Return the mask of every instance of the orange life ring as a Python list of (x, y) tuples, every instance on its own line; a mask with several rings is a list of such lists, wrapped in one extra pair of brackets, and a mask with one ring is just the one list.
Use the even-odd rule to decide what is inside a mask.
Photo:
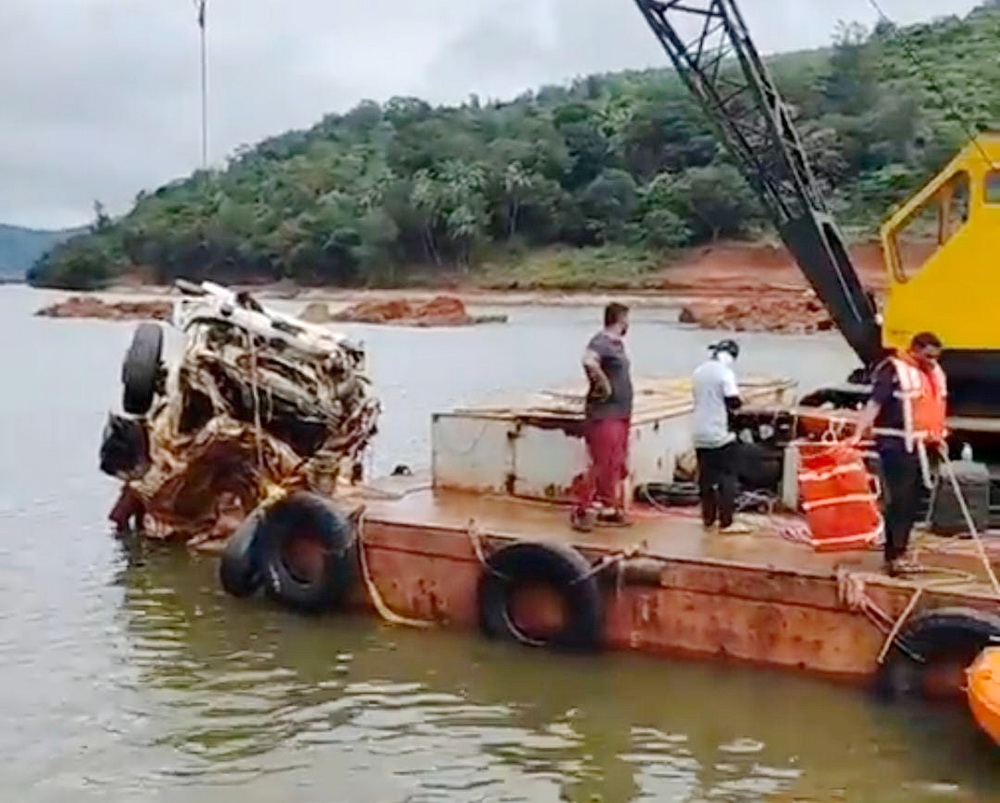
[(995, 743), (1000, 744), (1000, 647), (986, 647), (967, 670), (967, 696), (970, 709), (978, 725)]

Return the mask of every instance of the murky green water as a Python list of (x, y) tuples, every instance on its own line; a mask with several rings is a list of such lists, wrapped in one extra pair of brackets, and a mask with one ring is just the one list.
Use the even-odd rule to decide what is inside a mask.
[[(975, 734), (964, 711), (879, 706), (861, 692), (794, 676), (700, 663), (676, 663), (623, 655), (575, 659), (484, 642), (476, 636), (402, 631), (362, 617), (307, 619), (275, 610), (266, 603), (230, 600), (217, 589), (212, 562), (145, 543), (121, 542), (109, 536), (104, 521), (116, 484), (96, 471), (96, 451), (104, 414), (116, 402), (119, 362), (131, 332), (130, 324), (33, 320), (28, 315), (44, 298), (23, 288), (0, 288), (0, 573), (0, 742), (2, 799), (32, 801), (400, 801), (695, 801), (722, 800), (971, 801), (1000, 799), (1000, 762)], [(356, 330), (366, 338), (387, 411), (374, 465), (425, 462), (429, 411), (500, 388), (531, 388), (574, 378), (580, 344), (594, 325), (586, 310), (516, 311), (511, 325), (462, 331)], [(808, 382), (845, 373), (852, 360), (835, 339), (803, 340), (747, 336), (744, 371), (793, 373)], [(647, 313), (634, 324), (633, 360), (643, 373), (686, 373), (711, 335), (675, 329), (666, 313)]]

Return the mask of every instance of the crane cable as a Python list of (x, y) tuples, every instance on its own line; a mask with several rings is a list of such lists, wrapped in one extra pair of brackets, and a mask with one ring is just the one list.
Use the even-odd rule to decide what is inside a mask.
[(917, 69), (925, 82), (938, 96), (942, 103), (962, 125), (967, 135), (987, 164), (993, 167), (994, 163), (983, 147), (979, 140), (979, 134), (937, 81), (921, 60), (900, 28), (885, 12), (877, 0), (867, 0), (882, 21), (892, 27), (893, 35), (900, 43), (906, 55)]

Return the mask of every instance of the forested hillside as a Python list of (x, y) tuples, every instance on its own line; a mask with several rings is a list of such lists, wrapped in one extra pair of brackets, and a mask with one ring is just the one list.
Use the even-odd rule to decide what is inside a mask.
[[(565, 87), (547, 87), (510, 101), (435, 108), (415, 98), (396, 98), (382, 105), (366, 101), (347, 113), (330, 115), (310, 130), (290, 132), (238, 151), (225, 166), (138, 196), (132, 212), (115, 221), (99, 212), (90, 232), (63, 245), (38, 263), (30, 279), (38, 284), (78, 288), (100, 286), (128, 273), (159, 283), (181, 276), (247, 282), (288, 278), (304, 284), (391, 285), (439, 274), (475, 274), (488, 262), (492, 274), (554, 247), (571, 273), (574, 260), (642, 271), (662, 262), (660, 254), (724, 237), (754, 237), (767, 230), (753, 197), (672, 71), (665, 70), (590, 76)], [(818, 176), (829, 188), (840, 222), (856, 237), (872, 232), (890, 205), (903, 199), (943, 164), (966, 139), (966, 122), (983, 128), (1000, 119), (1000, 0), (993, 0), (964, 18), (950, 17), (896, 31), (886, 24), (869, 33), (855, 26), (841, 27), (830, 50), (781, 55), (770, 62), (783, 94), (794, 107)], [(906, 42), (962, 112), (955, 116), (905, 51)]]

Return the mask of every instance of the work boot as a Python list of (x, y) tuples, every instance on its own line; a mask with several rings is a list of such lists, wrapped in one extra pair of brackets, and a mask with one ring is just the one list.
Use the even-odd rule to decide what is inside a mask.
[(570, 520), (571, 528), (579, 532), (588, 533), (592, 531), (594, 527), (596, 517), (593, 511), (585, 509), (574, 509), (571, 515)]
[(726, 527), (720, 527), (719, 532), (720, 535), (744, 535), (752, 533), (752, 529), (747, 525), (737, 521), (735, 521)]
[(625, 527), (632, 526), (633, 522), (622, 510), (617, 509), (599, 515), (596, 522), (600, 525), (618, 527)]

